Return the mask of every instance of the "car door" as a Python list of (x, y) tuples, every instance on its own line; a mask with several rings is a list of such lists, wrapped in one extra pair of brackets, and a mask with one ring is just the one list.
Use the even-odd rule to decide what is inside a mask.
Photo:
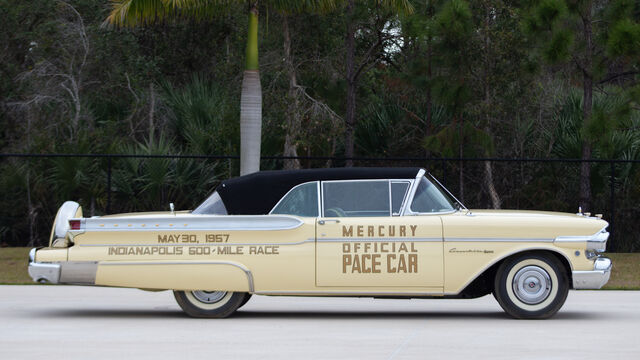
[(316, 234), (316, 286), (381, 287), (424, 287), (433, 288), (435, 292), (441, 291), (443, 283), (442, 244), (442, 226), (439, 216), (398, 216), (401, 208), (408, 197), (412, 183), (408, 180), (375, 180), (324, 181), (321, 185), (321, 216), (317, 219)]

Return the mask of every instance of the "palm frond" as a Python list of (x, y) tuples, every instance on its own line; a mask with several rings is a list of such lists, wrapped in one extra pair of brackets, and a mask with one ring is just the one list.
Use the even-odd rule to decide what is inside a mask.
[(345, 1), (339, 0), (270, 0), (267, 4), (277, 10), (288, 14), (308, 12), (311, 13), (326, 13), (334, 11), (343, 5)]
[(402, 14), (407, 15), (413, 14), (414, 10), (413, 6), (409, 0), (380, 0), (381, 5), (385, 8), (394, 12)]
[(209, 20), (214, 18), (229, 11), (233, 5), (246, 2), (244, 0), (111, 0), (111, 11), (102, 25), (105, 27), (133, 27), (142, 25), (146, 25), (158, 22), (188, 18), (198, 20)]

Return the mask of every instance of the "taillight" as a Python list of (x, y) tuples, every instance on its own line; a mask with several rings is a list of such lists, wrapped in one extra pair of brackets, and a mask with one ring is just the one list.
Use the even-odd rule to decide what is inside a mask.
[(80, 230), (81, 228), (81, 220), (69, 220), (69, 226), (71, 230)]

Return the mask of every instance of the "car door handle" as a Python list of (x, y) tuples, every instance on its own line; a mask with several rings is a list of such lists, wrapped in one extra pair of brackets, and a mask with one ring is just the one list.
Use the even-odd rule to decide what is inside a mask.
[(328, 219), (324, 220), (319, 220), (318, 223), (319, 225), (323, 225), (327, 222), (331, 222), (340, 223), (340, 220), (336, 219)]

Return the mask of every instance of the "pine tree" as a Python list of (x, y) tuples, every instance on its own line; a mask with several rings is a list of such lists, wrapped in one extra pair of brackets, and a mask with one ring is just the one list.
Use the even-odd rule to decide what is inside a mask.
[[(630, 81), (638, 75), (638, 54), (640, 50), (640, 31), (638, 27), (639, 5), (636, 1), (630, 0), (605, 1), (589, 0), (530, 0), (522, 7), (523, 27), (526, 33), (530, 36), (536, 56), (553, 65), (562, 65), (573, 70), (573, 76), (580, 82), (582, 89), (582, 143), (580, 176), (579, 205), (586, 211), (591, 211), (592, 204), (591, 183), (591, 166), (592, 152), (594, 142), (598, 141), (599, 133), (597, 129), (607, 125), (599, 123), (592, 115), (594, 88), (608, 83)], [(635, 60), (630, 60), (635, 55)]]

